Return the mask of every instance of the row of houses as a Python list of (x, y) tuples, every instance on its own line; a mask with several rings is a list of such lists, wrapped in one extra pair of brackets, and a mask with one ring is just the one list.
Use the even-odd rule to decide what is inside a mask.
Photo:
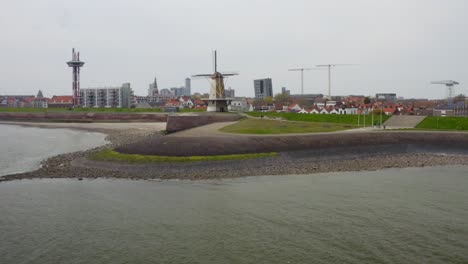
[[(175, 108), (173, 107), (181, 108), (202, 110), (206, 110), (207, 106), (207, 102), (198, 98), (194, 98), (187, 96), (182, 96), (178, 98), (171, 98), (165, 101), (156, 102), (148, 103), (150, 102), (141, 101), (135, 105), (138, 108), (159, 107), (164, 108)], [(252, 105), (247, 98), (241, 97), (236, 97), (230, 102), (229, 109), (231, 111), (238, 111), (240, 112), (253, 111)]]
[(374, 111), (378, 112), (382, 111), (385, 115), (392, 115), (396, 114), (403, 115), (413, 115), (414, 114), (413, 106), (394, 103), (383, 103), (379, 102), (366, 104), (351, 104), (339, 103), (328, 101), (330, 102), (316, 104), (312, 107), (306, 107), (302, 106), (298, 103), (293, 103), (289, 105), (276, 104), (262, 105), (258, 105), (254, 107), (254, 111), (269, 112), (286, 112), (304, 114), (365, 114)]
[(73, 96), (54, 96), (51, 98), (47, 98), (40, 96), (21, 96), (9, 95), (7, 96), (0, 96), (0, 107), (21, 108), (65, 108), (73, 106)]
[[(288, 112), (302, 114), (357, 114), (368, 113), (377, 109), (388, 115), (398, 114), (401, 115), (430, 115), (437, 107), (440, 101), (418, 100), (397, 103), (386, 101), (379, 101), (371, 102), (365, 101), (363, 96), (348, 96), (334, 100), (316, 99), (311, 102), (307, 101), (302, 98), (292, 98), (293, 103), (267, 103), (263, 102), (259, 103), (252, 98), (240, 97), (236, 97), (230, 102), (229, 111), (245, 112), (250, 111), (275, 112)], [(182, 96), (177, 98), (171, 97), (166, 98), (159, 96), (156, 101), (148, 97), (134, 96), (129, 84), (125, 84), (120, 87), (102, 88), (94, 88), (82, 89), (81, 94), (81, 99), (84, 107), (128, 107), (149, 108), (153, 107), (164, 108), (182, 108), (202, 110), (206, 110), (208, 104), (204, 100), (198, 99), (204, 95), (196, 96)], [(51, 98), (44, 98), (41, 91), (36, 96), (30, 95), (20, 95), (0, 96), (0, 107), (4, 107), (67, 108), (72, 107), (73, 103), (73, 96), (54, 96)], [(466, 112), (465, 107), (456, 109), (462, 109)]]

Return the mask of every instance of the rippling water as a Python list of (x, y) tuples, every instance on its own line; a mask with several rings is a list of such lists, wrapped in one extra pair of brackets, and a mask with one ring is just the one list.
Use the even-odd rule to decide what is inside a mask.
[(106, 143), (105, 139), (106, 135), (99, 133), (93, 133), (64, 129), (47, 129), (6, 125), (0, 124), (0, 176), (16, 173), (30, 171), (38, 168), (41, 161), (47, 158), (61, 154), (89, 149)]
[(468, 263), (468, 167), (450, 167), (395, 169), (374, 172), (321, 174), (306, 176), (284, 176), (254, 177), (230, 180), (190, 182), (129, 181), (119, 180), (28, 180), (0, 183), (0, 263)]

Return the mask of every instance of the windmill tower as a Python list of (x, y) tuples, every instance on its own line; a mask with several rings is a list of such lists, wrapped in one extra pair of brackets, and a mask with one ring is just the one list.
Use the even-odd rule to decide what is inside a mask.
[(209, 78), (211, 83), (209, 98), (202, 98), (203, 101), (207, 102), (208, 106), (207, 108), (207, 112), (224, 112), (228, 111), (228, 106), (232, 100), (232, 98), (225, 98), (224, 78), (226, 77), (238, 75), (238, 73), (222, 73), (218, 72), (217, 65), (217, 52), (215, 49), (213, 56), (213, 62), (214, 74), (199, 74), (191, 76), (194, 78)]

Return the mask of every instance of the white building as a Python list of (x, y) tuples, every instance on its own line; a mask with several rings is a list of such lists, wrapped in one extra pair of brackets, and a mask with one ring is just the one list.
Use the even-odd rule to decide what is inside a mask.
[(250, 106), (247, 101), (246, 98), (234, 98), (234, 99), (228, 107), (229, 111), (244, 112), (245, 112), (249, 111), (250, 107)]
[(110, 87), (88, 88), (84, 88), (80, 90), (81, 106), (86, 107), (90, 107), (125, 108), (129, 108), (133, 103), (133, 92), (130, 86), (130, 83), (126, 83), (119, 87)]
[(225, 97), (228, 98), (235, 98), (235, 90), (230, 87), (229, 88), (225, 90)]

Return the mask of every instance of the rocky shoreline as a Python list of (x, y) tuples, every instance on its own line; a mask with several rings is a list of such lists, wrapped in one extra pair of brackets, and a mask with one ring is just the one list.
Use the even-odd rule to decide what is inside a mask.
[(137, 179), (172, 179), (195, 180), (229, 178), (252, 176), (275, 175), (306, 174), (351, 171), (370, 171), (393, 168), (464, 165), (468, 167), (468, 154), (464, 148), (459, 149), (436, 147), (436, 148), (416, 146), (405, 144), (394, 144), (374, 146), (358, 146), (284, 152), (280, 152), (280, 156), (247, 160), (217, 161), (177, 163), (143, 164), (138, 165), (113, 162), (106, 162), (87, 160), (87, 156), (98, 151), (108, 148), (112, 148), (146, 140), (151, 141), (163, 136), (160, 132), (145, 130), (132, 130), (92, 129), (93, 132), (106, 133), (110, 144), (89, 150), (56, 156), (43, 161), (40, 169), (30, 172), (4, 176), (0, 177), (0, 181), (41, 178), (114, 178)]

